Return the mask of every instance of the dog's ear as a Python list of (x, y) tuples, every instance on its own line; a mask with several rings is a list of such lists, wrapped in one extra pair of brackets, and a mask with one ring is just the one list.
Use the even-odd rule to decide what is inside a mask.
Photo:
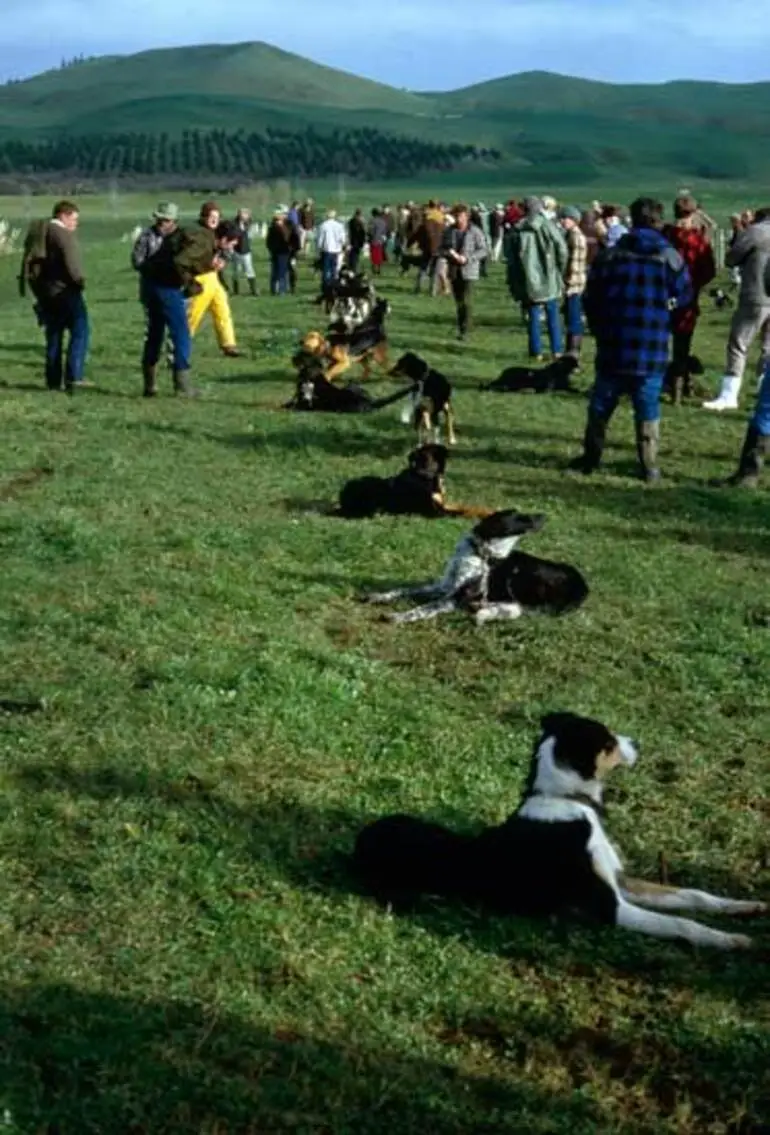
[(520, 513), (515, 510), (503, 510), (495, 513), (483, 520), (474, 530), (474, 534), (483, 541), (501, 539), (520, 536), (542, 529), (547, 519), (544, 514), (529, 515)]

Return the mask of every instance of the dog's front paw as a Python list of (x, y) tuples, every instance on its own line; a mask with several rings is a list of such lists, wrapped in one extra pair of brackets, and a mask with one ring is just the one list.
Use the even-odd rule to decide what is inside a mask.
[(736, 934), (727, 936), (727, 948), (737, 950), (748, 950), (752, 949), (754, 942), (749, 936)]
[(751, 918), (762, 917), (770, 914), (770, 905), (763, 902), (748, 901), (736, 903), (731, 912), (735, 917)]
[(485, 625), (492, 617), (492, 613), (486, 608), (482, 607), (473, 614), (474, 623), (477, 627)]

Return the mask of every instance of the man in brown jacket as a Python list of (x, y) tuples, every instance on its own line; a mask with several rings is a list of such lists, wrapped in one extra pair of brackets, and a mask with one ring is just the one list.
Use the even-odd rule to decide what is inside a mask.
[[(89, 319), (83, 293), (85, 286), (81, 258), (76, 233), (79, 221), (79, 208), (70, 201), (61, 201), (54, 207), (52, 220), (48, 223), (45, 233), (45, 257), (40, 267), (37, 295), (41, 318), (46, 334), (46, 381), (48, 389), (72, 393), (74, 386), (84, 386), (84, 371), (89, 339)], [(69, 333), (69, 341), (64, 362), (64, 334)]]
[(423, 279), (427, 277), (432, 295), (436, 293), (436, 266), (444, 239), (446, 226), (443, 212), (439, 209), (435, 200), (431, 199), (426, 207), (422, 221), (412, 236), (412, 242), (418, 245), (422, 259), (419, 269), (415, 290), (416, 295), (421, 292)]

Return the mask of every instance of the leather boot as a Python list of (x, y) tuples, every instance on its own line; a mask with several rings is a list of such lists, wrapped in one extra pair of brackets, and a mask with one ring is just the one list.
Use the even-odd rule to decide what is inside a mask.
[(770, 435), (760, 435), (755, 426), (750, 425), (747, 431), (737, 471), (730, 477), (709, 482), (714, 487), (736, 487), (757, 488), (764, 460), (770, 453)]
[(253, 277), (248, 280), (248, 284), (251, 296), (258, 297), (258, 292), (256, 279), (257, 278)]
[(567, 355), (574, 357), (577, 360), (579, 360), (583, 337), (582, 335), (571, 334), (567, 336)]
[(201, 392), (197, 389), (191, 386), (189, 378), (189, 371), (173, 371), (173, 380), (174, 390), (176, 394), (184, 397), (192, 398), (199, 397)]
[(157, 366), (144, 363), (142, 370), (144, 383), (143, 392), (143, 396), (147, 398), (154, 397), (157, 393), (156, 378)]
[(588, 475), (593, 473), (600, 465), (605, 443), (607, 423), (604, 419), (590, 409), (584, 437), (584, 449), (582, 455), (569, 463), (570, 470)]
[(636, 431), (637, 451), (642, 479), (648, 482), (654, 482), (659, 480), (661, 475), (658, 466), (658, 456), (660, 433), (660, 421), (644, 421), (636, 423)]
[(232, 279), (232, 294), (236, 296), (239, 295), (240, 288), (239, 287), (239, 280), (237, 276)]

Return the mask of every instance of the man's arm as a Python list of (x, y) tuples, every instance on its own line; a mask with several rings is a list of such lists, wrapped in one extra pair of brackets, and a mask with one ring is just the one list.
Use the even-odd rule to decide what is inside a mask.
[(140, 271), (147, 260), (149, 255), (150, 238), (148, 232), (144, 229), (137, 239), (133, 247), (131, 255), (131, 260), (132, 266), (136, 271)]
[(727, 252), (725, 262), (727, 267), (739, 267), (755, 248), (754, 235), (749, 228), (738, 235), (736, 239)]
[(63, 271), (69, 282), (77, 288), (83, 288), (85, 283), (82, 268), (82, 264), (76, 239), (73, 234), (55, 225), (51, 225), (49, 229), (50, 238), (58, 247), (61, 253)]

